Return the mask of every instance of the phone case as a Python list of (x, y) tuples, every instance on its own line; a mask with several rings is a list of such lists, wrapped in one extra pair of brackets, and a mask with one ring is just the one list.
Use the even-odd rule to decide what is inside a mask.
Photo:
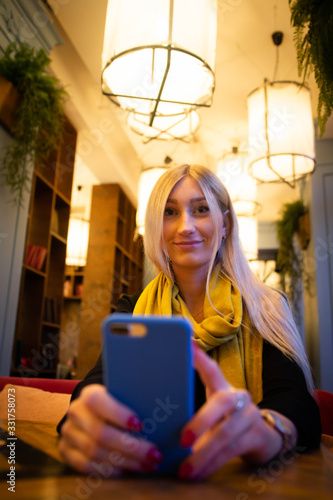
[[(194, 408), (194, 370), (192, 365), (191, 326), (187, 320), (179, 316), (168, 317), (162, 316), (130, 316), (126, 314), (116, 313), (105, 318), (102, 324), (104, 342), (103, 355), (105, 385), (113, 396), (136, 411), (143, 423), (142, 436), (156, 444), (162, 452), (164, 458), (157, 471), (163, 474), (174, 474), (180, 463), (190, 451), (180, 447), (179, 442), (182, 428), (193, 414)], [(131, 329), (142, 325), (146, 332), (144, 336), (131, 335)]]

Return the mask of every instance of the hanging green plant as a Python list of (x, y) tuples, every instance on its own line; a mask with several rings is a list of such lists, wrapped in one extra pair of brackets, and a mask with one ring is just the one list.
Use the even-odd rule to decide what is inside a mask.
[(43, 161), (59, 144), (62, 137), (65, 117), (63, 107), (67, 93), (57, 79), (48, 74), (47, 70), (51, 60), (43, 49), (36, 50), (25, 44), (19, 45), (15, 42), (11, 42), (0, 59), (0, 76), (11, 82), (20, 95), (19, 103), (16, 111), (14, 124), (12, 132), (15, 139), (11, 145), (7, 147), (0, 170), (6, 184), (10, 186), (14, 203), (21, 202), (23, 190), (28, 190), (29, 178), (26, 167), (28, 161)]
[[(306, 289), (309, 291), (309, 278), (307, 274), (304, 270), (302, 255), (295, 247), (294, 242), (294, 237), (300, 229), (300, 222), (303, 216), (307, 214), (307, 209), (302, 200), (298, 200), (292, 203), (287, 203), (283, 205), (280, 218), (276, 223), (279, 246), (276, 263), (276, 268), (281, 274), (281, 283), (284, 291), (287, 291), (292, 304), (297, 308), (298, 294), (298, 290), (297, 281), (302, 279)], [(288, 289), (286, 290), (285, 283), (285, 278), (288, 278)]]
[(289, 0), (291, 12), (291, 25), (296, 28), (294, 37), (297, 53), (298, 68), (299, 74), (305, 82), (310, 72), (313, 71), (319, 92), (318, 105), (318, 124), (321, 137), (325, 130), (326, 123), (333, 110), (333, 4), (332, 0)]

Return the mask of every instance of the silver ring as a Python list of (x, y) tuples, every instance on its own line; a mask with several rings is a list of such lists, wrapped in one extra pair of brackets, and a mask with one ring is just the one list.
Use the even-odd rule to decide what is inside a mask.
[(237, 401), (235, 406), (234, 411), (239, 411), (243, 408), (245, 403), (244, 400), (243, 394), (240, 392), (236, 392)]

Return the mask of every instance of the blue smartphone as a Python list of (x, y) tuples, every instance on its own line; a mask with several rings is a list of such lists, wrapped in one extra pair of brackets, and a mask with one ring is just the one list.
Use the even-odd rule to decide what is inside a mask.
[(180, 316), (131, 316), (127, 314), (116, 313), (106, 317), (101, 325), (104, 344), (103, 359), (104, 383), (108, 390), (114, 397), (134, 410), (142, 421), (143, 427), (140, 435), (155, 443), (163, 454), (164, 458), (157, 471), (162, 474), (175, 474), (179, 464), (187, 455), (189, 451), (179, 446), (181, 430), (194, 413), (194, 370), (192, 362), (191, 325), (186, 319)]

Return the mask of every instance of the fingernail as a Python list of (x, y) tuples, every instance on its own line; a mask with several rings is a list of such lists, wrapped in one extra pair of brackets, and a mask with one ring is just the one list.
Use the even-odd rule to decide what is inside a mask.
[(193, 472), (193, 466), (188, 462), (186, 462), (182, 464), (178, 472), (178, 476), (183, 479), (189, 478), (192, 476)]
[(158, 463), (162, 462), (163, 458), (163, 456), (161, 452), (159, 450), (155, 448), (151, 448), (147, 453), (146, 458), (149, 462)]
[(127, 426), (129, 430), (136, 431), (141, 431), (142, 429), (142, 424), (139, 418), (135, 416), (131, 416), (128, 420), (127, 422)]
[(145, 462), (141, 464), (141, 467), (143, 471), (148, 472), (156, 471), (158, 467), (158, 463), (150, 462)]
[(180, 444), (181, 447), (186, 448), (191, 447), (195, 440), (196, 440), (196, 436), (192, 430), (189, 429), (185, 431), (181, 437)]

